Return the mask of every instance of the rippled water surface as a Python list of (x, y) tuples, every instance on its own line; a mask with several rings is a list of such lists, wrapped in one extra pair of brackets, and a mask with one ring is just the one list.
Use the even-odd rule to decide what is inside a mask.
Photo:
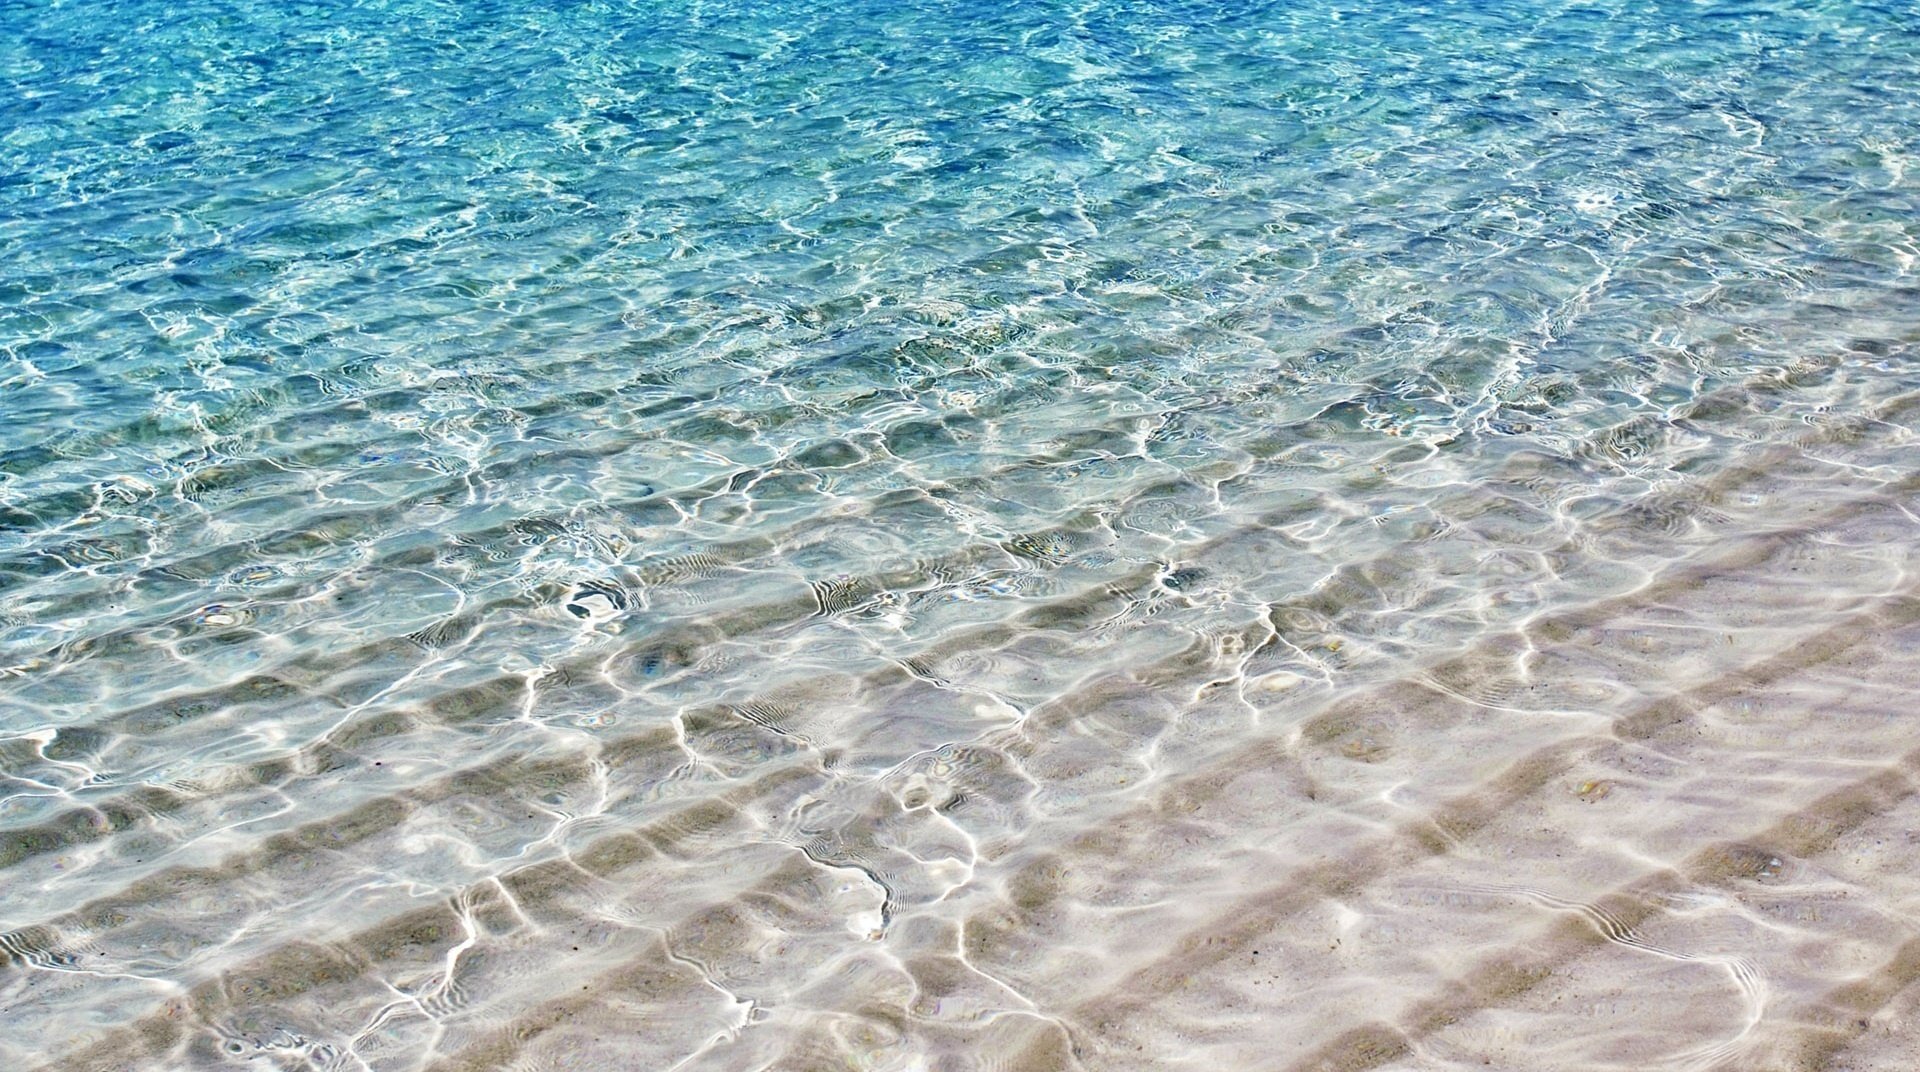
[(0, 1058), (6, 1069), (561, 1070), (1914, 1069), (1920, 1054), (1920, 16), (1908, 3), (1495, 0), (1467, 3), (527, 3), (15, 0), (0, 7)]

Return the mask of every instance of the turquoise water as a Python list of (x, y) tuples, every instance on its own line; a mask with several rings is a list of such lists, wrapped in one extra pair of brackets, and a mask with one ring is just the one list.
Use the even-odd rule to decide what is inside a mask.
[(7, 1067), (364, 1069), (1899, 1068), (1916, 1049), (1913, 729), (1920, 363), (1920, 14), (1876, 3), (905, 4), (131, 3), (0, 7), (0, 1014)]

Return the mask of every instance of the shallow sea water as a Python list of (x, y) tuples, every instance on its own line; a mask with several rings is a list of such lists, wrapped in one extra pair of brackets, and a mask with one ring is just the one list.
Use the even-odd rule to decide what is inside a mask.
[(128, 3), (19, 1), (0, 8), (0, 1067), (15, 1069), (554, 1070), (1903, 1069), (1920, 1059), (1920, 17), (1908, 4), (1751, 2), (1189, 3)]

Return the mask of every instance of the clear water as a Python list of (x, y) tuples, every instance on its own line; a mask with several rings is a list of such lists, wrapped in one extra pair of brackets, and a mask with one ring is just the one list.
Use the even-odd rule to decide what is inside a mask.
[(1920, 383), (1920, 16), (1905, 3), (1187, 3), (321, 3), (14, 0), (0, 9), (0, 1066), (28, 1069), (994, 1069), (1909, 1068), (1920, 1049), (1920, 740), (1916, 740)]

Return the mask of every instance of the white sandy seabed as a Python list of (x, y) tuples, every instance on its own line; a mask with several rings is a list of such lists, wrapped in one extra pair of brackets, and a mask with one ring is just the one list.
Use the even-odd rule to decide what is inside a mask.
[[(1920, 395), (1858, 400), (1844, 415), (1771, 426), (1754, 415), (1795, 373), (1775, 372), (1699, 400), (1677, 424), (1743, 413), (1770, 430), (1631, 500), (1595, 503), (1578, 466), (1523, 451), (1482, 480), (1455, 480), (1443, 453), (1397, 445), (1328, 474), (1359, 504), (1382, 473), (1421, 494), (1413, 528), (1383, 519), (1374, 545), (1327, 535), (1325, 493), (1257, 496), (1145, 566), (1101, 556), (1113, 533), (1089, 522), (833, 584), (740, 586), (725, 549), (649, 574), (651, 615), (680, 615), (677, 639), (628, 640), (613, 595), (574, 592), (571, 607), (497, 611), (581, 623), (577, 655), (491, 678), (432, 654), (459, 644), (430, 633), (128, 708), (98, 726), (8, 742), (15, 770), (86, 772), (89, 751), (203, 738), (224, 774), (114, 789), (8, 828), (2, 1062), (16, 1068), (816, 1069), (1903, 1069), (1920, 1053), (1920, 740), (1914, 732), (1920, 597), (1911, 569), (1920, 479), (1905, 471)], [(331, 694), (327, 729), (295, 753), (218, 749), (263, 712), (285, 713)], [(963, 619), (908, 656), (859, 645), (887, 617), (940, 590)], [(1002, 558), (1031, 582), (1010, 612), (950, 588)], [(1310, 427), (1252, 452), (1269, 469), (1318, 455)], [(355, 690), (356, 672), (411, 660), (418, 689)], [(1800, 371), (1845, 399), (1848, 358)]]

